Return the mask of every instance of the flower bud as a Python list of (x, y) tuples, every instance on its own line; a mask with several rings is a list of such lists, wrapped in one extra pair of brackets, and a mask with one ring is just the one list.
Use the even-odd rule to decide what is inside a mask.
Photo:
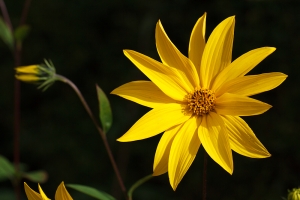
[(295, 188), (291, 191), (289, 191), (288, 198), (288, 200), (300, 200), (300, 188)]
[(45, 88), (42, 90), (45, 90), (50, 86), (57, 80), (55, 67), (51, 61), (49, 62), (45, 59), (45, 63), (37, 65), (22, 66), (15, 68), (16, 72), (15, 78), (19, 80), (28, 83), (38, 84), (40, 86), (37, 88)]

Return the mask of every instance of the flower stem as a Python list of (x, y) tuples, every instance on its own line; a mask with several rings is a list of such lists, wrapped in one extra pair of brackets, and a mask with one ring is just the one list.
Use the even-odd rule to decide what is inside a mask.
[[(14, 84), (14, 118), (13, 127), (14, 131), (13, 138), (13, 145), (14, 163), (15, 171), (17, 175), (19, 173), (20, 147), (19, 149), (20, 143), (20, 85), (19, 81), (15, 79)], [(12, 33), (14, 31), (13, 28), (4, 0), (0, 0), (0, 6), (3, 17), (6, 24)], [(14, 188), (15, 194), (17, 200), (20, 200), (20, 187), (19, 182), (20, 180), (18, 176), (15, 176), (15, 178), (12, 182)], [(19, 66), (20, 64), (20, 56), (21, 50), (16, 48), (15, 47), (14, 54), (14, 58), (15, 66)]]
[(204, 153), (204, 162), (203, 167), (204, 165), (203, 170), (203, 200), (206, 200), (206, 196), (207, 184), (207, 154), (205, 150)]
[(21, 17), (20, 22), (20, 26), (25, 24), (26, 19), (28, 14), (28, 12), (31, 2), (31, 0), (26, 0), (24, 4)]
[(108, 154), (110, 161), (112, 165), (122, 191), (125, 197), (125, 199), (128, 199), (127, 192), (126, 194), (126, 189), (124, 185), (119, 171), (115, 161), (109, 145), (107, 139), (107, 138), (100, 126), (99, 126), (97, 121), (90, 109), (88, 105), (80, 91), (74, 83), (65, 77), (60, 75), (56, 75), (57, 80), (61, 81), (69, 85), (75, 92), (78, 96), (88, 114), (92, 120), (94, 124), (102, 139), (103, 139), (104, 145)]
[[(14, 162), (15, 170), (17, 174), (19, 173), (20, 169), (19, 170), (20, 160), (20, 84), (19, 80), (15, 79), (14, 84), (14, 148), (13, 146), (14, 152)], [(14, 57), (15, 67), (17, 67), (21, 65), (22, 44), (21, 43), (17, 43), (14, 50)], [(3, 0), (0, 0), (0, 4), (4, 18), (12, 33), (14, 31), (5, 4)], [(24, 24), (26, 20), (28, 11), (29, 9), (31, 0), (26, 0), (22, 11), (22, 16), (19, 24), (20, 26)], [(20, 179), (19, 175), (18, 175), (13, 183), (16, 196), (16, 199), (19, 200), (21, 199), (20, 186)]]
[(131, 187), (128, 192), (128, 194), (129, 200), (132, 200), (132, 195), (134, 190), (141, 185), (152, 178), (153, 178), (153, 175), (151, 174), (149, 175), (148, 175), (139, 180), (131, 186)]

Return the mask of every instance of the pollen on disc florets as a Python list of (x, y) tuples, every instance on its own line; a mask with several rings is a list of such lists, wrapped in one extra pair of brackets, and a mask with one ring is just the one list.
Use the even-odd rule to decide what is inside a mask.
[(191, 93), (187, 94), (186, 98), (187, 102), (187, 109), (189, 112), (193, 112), (193, 114), (198, 115), (203, 115), (208, 113), (214, 110), (216, 97), (214, 92), (208, 89), (203, 89), (196, 87), (194, 91)]

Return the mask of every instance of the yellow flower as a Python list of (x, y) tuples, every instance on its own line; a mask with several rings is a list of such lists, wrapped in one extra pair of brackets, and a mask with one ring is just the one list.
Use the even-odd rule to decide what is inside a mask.
[(39, 66), (37, 65), (31, 65), (29, 66), (25, 66), (17, 67), (16, 70), (16, 78), (19, 80), (26, 82), (36, 82), (40, 80), (39, 73), (40, 73)]
[(49, 61), (45, 60), (45, 64), (36, 65), (22, 66), (15, 68), (16, 72), (15, 78), (19, 80), (24, 82), (31, 83), (40, 84), (39, 88), (43, 88), (44, 86), (44, 90), (51, 86), (55, 81), (59, 79), (56, 73), (55, 67), (54, 67), (52, 62), (47, 62)]
[(127, 142), (148, 138), (164, 132), (157, 147), (153, 166), (154, 176), (168, 172), (171, 187), (175, 190), (192, 163), (201, 144), (212, 159), (229, 173), (233, 174), (233, 167), (232, 150), (242, 155), (254, 158), (263, 158), (271, 156), (244, 120), (238, 116), (248, 116), (261, 114), (268, 110), (271, 106), (267, 104), (249, 97), (249, 96), (273, 89), (282, 83), (287, 78), (285, 74), (277, 72), (244, 76), (276, 49), (272, 47), (266, 47), (255, 49), (244, 54), (232, 62), (231, 58), (234, 32), (235, 17), (230, 17), (221, 22), (213, 31), (206, 44), (205, 36), (206, 12), (197, 22), (192, 31), (189, 44), (188, 58), (183, 55), (172, 43), (165, 32), (160, 21), (156, 24), (156, 47), (162, 63), (132, 50), (124, 50), (125, 55), (152, 81), (136, 81), (125, 84), (115, 89), (112, 93), (145, 106), (153, 108), (137, 121), (118, 141)]
[[(50, 200), (45, 194), (39, 184), (38, 186), (40, 194), (31, 189), (24, 181), (24, 186), (26, 195), (28, 199), (29, 200)], [(73, 200), (69, 193), (68, 192), (65, 187), (64, 182), (62, 182), (58, 187), (55, 194), (55, 200)]]

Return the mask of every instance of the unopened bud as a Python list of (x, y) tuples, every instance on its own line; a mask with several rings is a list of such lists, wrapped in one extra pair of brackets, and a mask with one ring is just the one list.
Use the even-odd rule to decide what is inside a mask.
[(289, 191), (288, 198), (288, 200), (300, 200), (300, 188), (295, 188), (291, 191)]
[(50, 86), (57, 80), (55, 67), (54, 66), (52, 62), (50, 61), (45, 60), (45, 63), (37, 65), (22, 66), (15, 68), (16, 72), (15, 78), (19, 80), (24, 82), (37, 84), (39, 85), (38, 89), (43, 88), (43, 90), (45, 90)]

